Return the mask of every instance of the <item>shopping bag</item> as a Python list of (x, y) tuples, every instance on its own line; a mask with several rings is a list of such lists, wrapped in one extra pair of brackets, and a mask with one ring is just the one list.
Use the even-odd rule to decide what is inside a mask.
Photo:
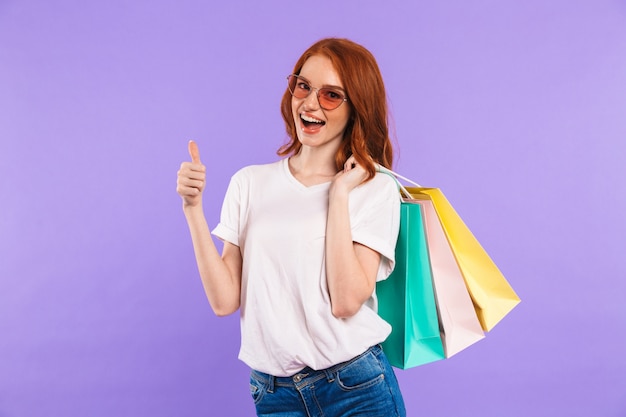
[(519, 303), (520, 299), (509, 284), (501, 272), (439, 189), (435, 188), (406, 188), (415, 198), (425, 198), (432, 201), (455, 257), (464, 277), (467, 288), (474, 304), (475, 309), (483, 329), (488, 332)]
[(484, 338), (484, 333), (482, 329), (469, 294), (463, 277), (447, 239), (432, 202), (428, 200), (405, 200), (421, 205), (424, 218), (427, 244), (437, 308), (446, 359)]
[(378, 299), (378, 314), (392, 326), (392, 333), (382, 344), (383, 349), (391, 364), (398, 368), (405, 369), (445, 358), (435, 300), (421, 205), (402, 202), (401, 207), (400, 229), (396, 249), (396, 263), (394, 271), (386, 280), (377, 283), (376, 292)]
[(426, 188), (386, 168), (379, 166), (378, 170), (416, 185), (416, 187), (406, 187), (400, 186), (402, 193), (409, 199), (428, 200), (432, 201), (442, 226), (461, 272), (483, 330), (489, 331), (519, 303), (520, 299), (500, 271), (440, 190), (436, 188)]

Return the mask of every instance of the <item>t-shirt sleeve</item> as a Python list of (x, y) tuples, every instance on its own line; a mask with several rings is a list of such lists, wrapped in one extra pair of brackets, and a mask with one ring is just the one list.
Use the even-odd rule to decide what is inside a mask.
[(377, 174), (377, 178), (373, 179), (371, 185), (364, 190), (364, 194), (354, 203), (360, 205), (352, 224), (352, 235), (353, 241), (366, 246), (378, 252), (381, 256), (377, 278), (377, 282), (386, 279), (394, 269), (395, 263), (395, 248), (399, 232), (400, 216), (400, 197), (397, 184), (392, 178), (385, 174)]
[(222, 240), (233, 244), (239, 246), (241, 203), (241, 175), (238, 173), (232, 177), (226, 192), (221, 211), (220, 220), (218, 224), (211, 233)]

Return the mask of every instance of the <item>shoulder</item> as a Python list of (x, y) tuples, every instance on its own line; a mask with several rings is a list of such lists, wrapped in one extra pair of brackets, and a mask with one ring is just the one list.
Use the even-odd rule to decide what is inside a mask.
[(377, 173), (372, 179), (362, 184), (354, 189), (351, 194), (351, 199), (355, 207), (377, 207), (381, 205), (388, 205), (392, 206), (399, 205), (400, 199), (399, 188), (394, 178), (389, 175), (382, 173)]
[(383, 173), (377, 172), (375, 176), (371, 181), (378, 187), (382, 189), (389, 189), (395, 191), (397, 191), (399, 187), (395, 178), (390, 175)]
[(275, 162), (264, 164), (252, 165), (246, 166), (240, 169), (232, 176), (232, 180), (238, 182), (242, 182), (246, 183), (258, 178), (264, 178), (268, 176), (274, 175), (279, 172), (282, 168), (283, 162), (285, 160), (280, 160)]
[(364, 183), (360, 187), (363, 191), (361, 192), (371, 193), (388, 195), (398, 193), (399, 187), (395, 179), (391, 176), (385, 173), (377, 172), (375, 176), (370, 180)]

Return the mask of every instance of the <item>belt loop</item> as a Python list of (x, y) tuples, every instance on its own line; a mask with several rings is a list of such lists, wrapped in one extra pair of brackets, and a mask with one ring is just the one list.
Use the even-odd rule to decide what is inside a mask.
[(333, 372), (329, 369), (324, 369), (324, 372), (326, 376), (328, 382), (330, 383), (334, 381), (334, 379)]
[(274, 392), (275, 380), (276, 377), (272, 375), (268, 375), (268, 380), (269, 378), (268, 385), (268, 391), (269, 393), (273, 393)]

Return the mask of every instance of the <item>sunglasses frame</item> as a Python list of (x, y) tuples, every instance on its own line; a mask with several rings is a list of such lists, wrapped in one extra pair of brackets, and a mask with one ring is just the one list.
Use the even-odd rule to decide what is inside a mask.
[[(343, 103), (348, 101), (348, 98), (344, 92), (338, 90), (333, 88), (327, 87), (318, 88), (312, 87), (311, 83), (305, 78), (296, 74), (291, 74), (286, 77), (288, 82), (288, 89), (292, 96), (299, 99), (303, 99), (309, 96), (314, 89), (316, 93), (316, 97), (321, 108), (328, 111), (334, 110), (341, 106)], [(320, 90), (329, 90), (336, 94), (340, 94), (343, 98), (339, 102), (336, 107), (329, 108), (322, 105), (322, 103), (320, 100)], [(294, 89), (297, 84), (299, 80), (306, 82), (310, 89), (306, 96), (302, 97), (297, 97), (294, 92), (291, 88), (291, 81), (292, 76), (296, 79), (296, 84), (294, 84)]]

